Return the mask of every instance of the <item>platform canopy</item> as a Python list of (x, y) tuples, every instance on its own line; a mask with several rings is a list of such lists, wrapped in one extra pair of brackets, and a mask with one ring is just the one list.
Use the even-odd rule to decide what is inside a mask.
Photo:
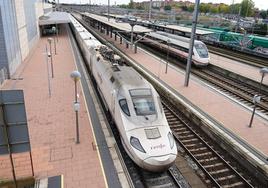
[[(129, 23), (123, 22), (117, 22), (115, 19), (111, 18), (108, 22), (108, 18), (103, 16), (97, 15), (96, 14), (84, 13), (84, 14), (92, 19), (96, 20), (112, 27), (117, 30), (127, 32), (131, 32), (131, 27)], [(136, 33), (146, 33), (154, 31), (152, 30), (147, 28), (139, 25), (135, 25), (133, 29), (133, 32)]]
[(45, 15), (40, 17), (39, 20), (39, 24), (40, 26), (44, 25), (59, 24), (68, 23), (70, 22), (69, 13), (64, 12), (60, 12), (54, 11), (56, 12), (51, 12)]

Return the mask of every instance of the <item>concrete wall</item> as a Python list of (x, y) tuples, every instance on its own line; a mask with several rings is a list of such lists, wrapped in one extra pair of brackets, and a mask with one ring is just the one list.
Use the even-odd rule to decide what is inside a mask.
[(39, 17), (44, 14), (44, 9), (51, 8), (51, 5), (44, 5), (41, 0), (0, 0), (0, 56), (1, 54), (0, 63), (0, 69), (5, 68), (7, 69), (10, 76), (14, 74), (17, 68), (28, 56), (35, 45), (39, 38), (39, 28), (38, 23)]
[(2, 59), (0, 63), (0, 69), (5, 68), (7, 69), (10, 75), (14, 73), (18, 65), (20, 64), (21, 60), (21, 55), (19, 41), (19, 37), (17, 27), (17, 23), (15, 5), (15, 0), (0, 0), (1, 17), (0, 21), (2, 26), (2, 32), (0, 33), (1, 37), (0, 38), (4, 37), (4, 43), (1, 43), (1, 50), (6, 50), (1, 52), (0, 53), (1, 54), (5, 54), (5, 59)]
[(22, 61), (26, 58), (29, 52), (28, 38), (27, 27), (27, 23), (25, 21), (25, 9), (21, 7), (24, 7), (24, 0), (16, 0), (16, 13), (17, 19), (18, 29), (20, 44), (21, 53), (22, 57)]

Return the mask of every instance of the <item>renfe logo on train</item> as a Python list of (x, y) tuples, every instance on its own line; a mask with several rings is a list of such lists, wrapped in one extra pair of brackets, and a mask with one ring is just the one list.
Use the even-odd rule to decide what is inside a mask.
[(153, 146), (152, 145), (151, 150), (156, 149), (161, 149), (167, 146), (165, 144), (161, 144), (159, 145)]

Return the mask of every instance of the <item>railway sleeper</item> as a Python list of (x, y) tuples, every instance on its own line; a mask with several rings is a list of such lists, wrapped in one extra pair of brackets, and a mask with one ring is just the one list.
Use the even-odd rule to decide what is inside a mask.
[(179, 128), (184, 126), (181, 126), (180, 122), (168, 122), (168, 123), (170, 127), (170, 128), (174, 129)]
[(190, 144), (184, 144), (185, 147), (189, 150), (192, 148), (196, 148), (197, 146), (198, 145), (192, 143)]
[(194, 156), (198, 158), (198, 157), (202, 157), (210, 155), (213, 155), (213, 153), (209, 151), (205, 152), (199, 153), (194, 153)]
[(230, 184), (224, 185), (223, 184), (222, 188), (229, 188), (240, 187), (244, 187), (244, 186), (243, 182), (239, 181), (240, 182), (235, 182)]
[(199, 139), (198, 138), (186, 139), (179, 137), (183, 143), (195, 142), (199, 142)]
[(168, 120), (168, 124), (174, 126), (182, 126), (182, 123), (181, 122), (177, 120), (171, 121)]
[(197, 148), (190, 149), (188, 150), (192, 153), (197, 153), (202, 152), (208, 148), (206, 147), (201, 147)]
[(171, 122), (176, 121), (178, 121), (178, 118), (173, 116), (173, 115), (168, 116), (166, 115), (167, 120)]
[(204, 165), (202, 166), (209, 171), (213, 171), (223, 169), (225, 168), (223, 163), (219, 162), (219, 163)]
[(171, 179), (167, 176), (161, 176), (163, 177), (153, 178), (146, 178), (145, 181), (148, 186), (152, 188), (172, 187), (175, 185), (169, 180)]
[(211, 175), (224, 176), (228, 176), (226, 175), (230, 174), (230, 170), (227, 168), (223, 168), (218, 170), (212, 169), (212, 171), (209, 171)]
[(186, 131), (187, 129), (184, 127), (179, 128), (181, 127), (175, 127), (177, 128), (172, 128), (172, 131), (178, 134), (182, 131)]
[(217, 181), (218, 182), (222, 185), (223, 184), (228, 184), (238, 182), (237, 177), (237, 176), (233, 174), (231, 174), (224, 176), (220, 176), (215, 178)]
[(207, 164), (208, 165), (209, 163), (210, 165), (212, 161), (214, 161), (218, 160), (218, 157), (213, 157), (209, 158), (203, 159), (198, 160), (200, 164), (201, 162), (203, 166)]
[(195, 137), (195, 135), (191, 134), (183, 136), (179, 136), (180, 139), (184, 139), (191, 138)]
[(168, 117), (174, 117), (174, 116), (171, 112), (167, 111), (164, 110), (165, 115)]
[(192, 134), (189, 130), (185, 129), (187, 130), (180, 132), (176, 132), (179, 136), (188, 135), (188, 134)]

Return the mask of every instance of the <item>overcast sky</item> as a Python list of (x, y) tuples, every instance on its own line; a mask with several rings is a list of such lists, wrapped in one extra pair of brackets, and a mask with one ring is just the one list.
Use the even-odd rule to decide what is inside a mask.
[[(90, 1), (94, 4), (107, 4), (108, 0), (59, 0), (60, 3), (88, 3)], [(258, 9), (263, 9), (267, 10), (268, 8), (268, 1), (266, 0), (253, 0), (255, 3), (255, 7), (260, 8)], [(233, 0), (200, 0), (201, 4), (202, 2), (206, 3), (209, 2), (218, 3), (222, 3), (231, 4)], [(127, 4), (131, 1), (129, 0), (110, 0), (111, 5), (118, 4)], [(234, 0), (235, 3), (239, 3), (243, 0)], [(143, 0), (132, 0), (135, 2), (141, 2), (145, 0)], [(193, 2), (196, 0), (189, 0)]]

